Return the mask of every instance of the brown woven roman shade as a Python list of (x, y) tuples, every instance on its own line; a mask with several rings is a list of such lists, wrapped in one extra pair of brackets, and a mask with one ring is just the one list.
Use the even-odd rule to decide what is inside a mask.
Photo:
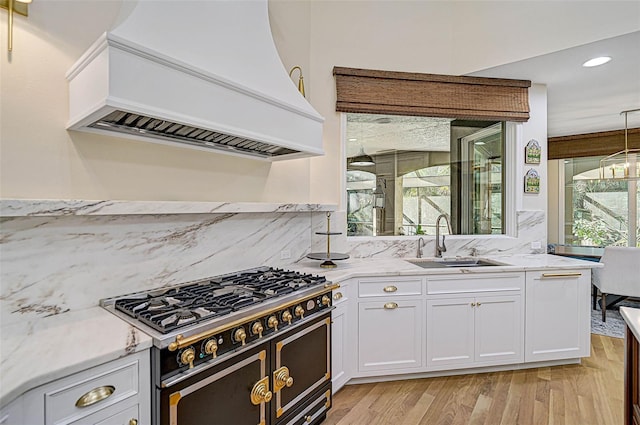
[(337, 67), (333, 71), (336, 80), (337, 96), (336, 111), (343, 112), (385, 114), (456, 118), (463, 119), (513, 121), (527, 121), (529, 117), (528, 89), (531, 85), (531, 81), (474, 77), (385, 71)]
[[(624, 130), (616, 130), (603, 132), (553, 137), (548, 138), (548, 159), (562, 159), (595, 156), (606, 156), (624, 150), (625, 146), (624, 137)], [(629, 128), (627, 136), (629, 149), (640, 149), (640, 128)]]

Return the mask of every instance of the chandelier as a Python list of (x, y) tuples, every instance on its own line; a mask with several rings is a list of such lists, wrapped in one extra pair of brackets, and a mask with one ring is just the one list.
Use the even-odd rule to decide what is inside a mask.
[(640, 109), (634, 109), (620, 112), (625, 118), (625, 130), (624, 134), (625, 146), (623, 151), (619, 151), (600, 160), (600, 164), (599, 168), (600, 174), (600, 179), (614, 179), (619, 180), (640, 179), (640, 164), (638, 160), (640, 155), (640, 149), (628, 149), (628, 113), (640, 111)]

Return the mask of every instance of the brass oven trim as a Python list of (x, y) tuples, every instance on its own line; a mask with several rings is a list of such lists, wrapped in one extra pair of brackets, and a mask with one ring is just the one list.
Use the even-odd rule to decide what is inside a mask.
[(303, 418), (309, 423), (328, 410), (331, 404), (331, 390), (327, 390), (326, 392), (312, 402), (309, 406), (312, 406), (325, 399), (325, 403), (323, 407), (319, 409), (311, 415), (308, 415), (308, 410), (303, 411), (291, 419), (286, 425), (297, 423)]
[(326, 372), (324, 376), (292, 400), (285, 406), (281, 406), (281, 391), (274, 392), (276, 412), (276, 418), (280, 418), (287, 410), (298, 403), (302, 399), (306, 397), (325, 382), (330, 379), (330, 367), (331, 355), (330, 351), (331, 334), (330, 330), (331, 326), (331, 318), (326, 318), (283, 340), (276, 343), (275, 365), (276, 369), (282, 367), (281, 360), (281, 352), (284, 346), (290, 342), (299, 338), (323, 326), (327, 326), (327, 350), (326, 357), (327, 361), (326, 368)]
[[(178, 425), (178, 404), (182, 398), (202, 388), (207, 385), (220, 379), (252, 363), (257, 360), (260, 361), (260, 375), (263, 380), (266, 375), (266, 350), (262, 350), (254, 355), (247, 358), (221, 371), (178, 391), (170, 394), (169, 399), (169, 411), (170, 425)], [(266, 424), (266, 411), (265, 404), (263, 401), (260, 405), (260, 420), (259, 425)]]
[(235, 327), (281, 310), (301, 303), (329, 291), (339, 288), (340, 284), (325, 284), (322, 288), (302, 298), (282, 304), (280, 304), (276, 307), (258, 312), (252, 315), (241, 318), (226, 324), (185, 338), (183, 335), (177, 335), (175, 341), (170, 343), (168, 347), (169, 351), (174, 351), (191, 345), (199, 341), (199, 340), (207, 338)]

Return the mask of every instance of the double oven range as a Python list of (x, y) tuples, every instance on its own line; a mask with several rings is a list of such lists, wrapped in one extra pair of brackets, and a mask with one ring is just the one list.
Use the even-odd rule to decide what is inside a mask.
[(331, 291), (339, 286), (328, 281), (323, 277), (267, 267), (262, 267), (165, 288), (102, 300), (101, 305), (152, 336), (152, 419), (154, 424), (165, 425), (254, 425), (316, 424), (323, 421), (331, 404)]

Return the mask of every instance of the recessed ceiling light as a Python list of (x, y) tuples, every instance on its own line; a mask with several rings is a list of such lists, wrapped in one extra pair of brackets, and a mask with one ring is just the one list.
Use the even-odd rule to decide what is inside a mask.
[(605, 56), (601, 56), (603, 57), (597, 57), (589, 60), (585, 62), (582, 66), (585, 67), (593, 67), (605, 64), (611, 60), (611, 57)]

